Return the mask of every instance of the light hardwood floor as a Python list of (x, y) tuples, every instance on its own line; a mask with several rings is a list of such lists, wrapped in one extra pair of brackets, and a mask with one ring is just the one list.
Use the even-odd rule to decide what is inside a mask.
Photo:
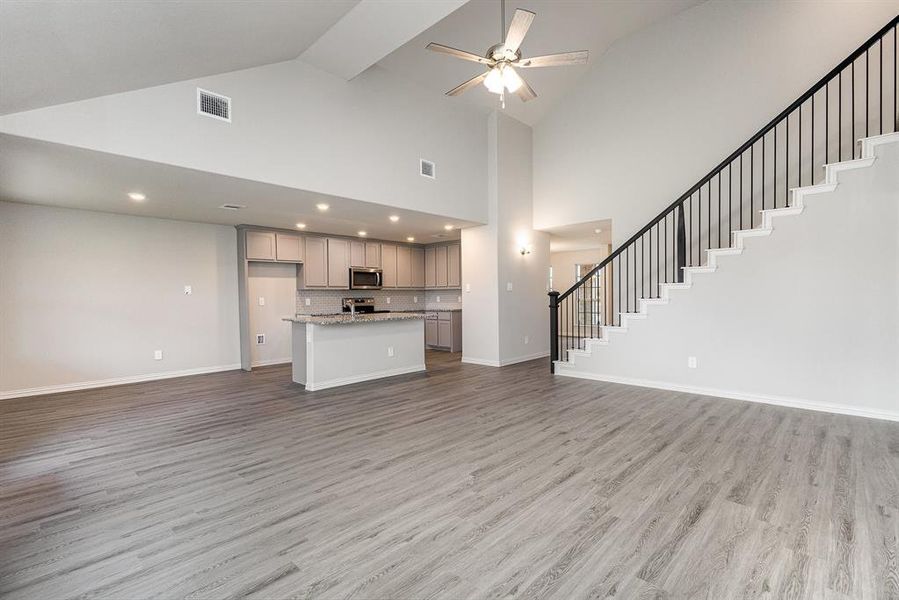
[(460, 364), (457, 356), (429, 353), (429, 372), (309, 394), (290, 382), (289, 368), (273, 367), (0, 402), (0, 595), (4, 598), (388, 598), (899, 598), (899, 424), (550, 376), (544, 360), (498, 369)]

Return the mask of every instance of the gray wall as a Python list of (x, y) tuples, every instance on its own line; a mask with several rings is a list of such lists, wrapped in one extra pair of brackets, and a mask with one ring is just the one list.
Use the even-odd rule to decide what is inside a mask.
[[(0, 397), (35, 388), (76, 387), (93, 382), (144, 377), (156, 374), (239, 368), (236, 256), (235, 228), (0, 202)], [(164, 360), (156, 361), (152, 356), (156, 349), (164, 350)], [(192, 285), (193, 295), (185, 296), (183, 286)]]
[[(743, 255), (720, 258), (717, 272), (695, 276), (692, 289), (673, 291), (670, 304), (650, 307), (648, 319), (629, 323), (629, 332), (614, 336), (608, 346), (594, 346), (590, 358), (576, 357), (577, 371), (596, 378), (623, 381), (858, 414), (899, 419), (899, 182), (899, 143), (880, 147), (878, 160), (872, 168), (842, 173), (835, 193), (808, 197), (802, 215), (776, 219), (771, 236), (747, 240)], [(688, 369), (688, 356), (696, 356), (698, 368)]]
[[(749, 2), (711, 0), (616, 42), (602, 57), (592, 57), (592, 67), (577, 86), (534, 127), (534, 195), (535, 227), (542, 228), (609, 218), (614, 220), (613, 243), (621, 244), (847, 56), (899, 12), (899, 0), (877, 2), (756, 0)], [(892, 64), (892, 44), (884, 48), (884, 62)], [(864, 88), (859, 68), (858, 91)]]

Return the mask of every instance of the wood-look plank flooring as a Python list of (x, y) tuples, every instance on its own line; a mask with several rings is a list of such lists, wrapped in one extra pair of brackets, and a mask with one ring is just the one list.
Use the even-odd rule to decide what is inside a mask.
[(308, 394), (290, 381), (289, 368), (281, 366), (0, 402), (0, 596), (6, 599), (107, 598), (808, 598), (812, 599), (899, 598), (899, 424), (551, 376), (544, 360), (499, 369), (461, 364), (457, 355), (429, 353), (429, 372)]

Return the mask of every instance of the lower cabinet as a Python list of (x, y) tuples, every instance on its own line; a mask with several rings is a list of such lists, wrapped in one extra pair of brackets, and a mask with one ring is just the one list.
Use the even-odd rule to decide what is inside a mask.
[(439, 312), (425, 320), (425, 344), (429, 347), (448, 350), (452, 352), (462, 352), (462, 336), (461, 311), (452, 311), (450, 312)]

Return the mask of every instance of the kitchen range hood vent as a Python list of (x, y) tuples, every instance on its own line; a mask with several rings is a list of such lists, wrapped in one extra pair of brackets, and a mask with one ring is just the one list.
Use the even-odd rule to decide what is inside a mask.
[(231, 123), (231, 98), (205, 90), (197, 87), (197, 110), (198, 114)]
[(420, 174), (424, 177), (435, 179), (436, 175), (436, 167), (434, 162), (423, 159), (420, 159)]

